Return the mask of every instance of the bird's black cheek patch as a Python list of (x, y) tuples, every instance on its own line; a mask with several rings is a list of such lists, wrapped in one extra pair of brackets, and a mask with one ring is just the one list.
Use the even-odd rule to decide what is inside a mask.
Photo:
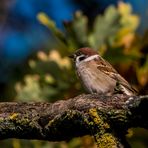
[(87, 58), (84, 56), (80, 57), (79, 56), (79, 61), (81, 61)]

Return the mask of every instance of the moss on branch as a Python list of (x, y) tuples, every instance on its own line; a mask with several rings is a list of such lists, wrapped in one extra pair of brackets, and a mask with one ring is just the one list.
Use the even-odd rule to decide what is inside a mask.
[(139, 127), (148, 128), (148, 117), (144, 115), (148, 110), (147, 106), (148, 102), (148, 96), (135, 96), (131, 97), (119, 94), (111, 96), (105, 96), (96, 94), (88, 95), (81, 95), (77, 97), (67, 100), (61, 100), (54, 103), (53, 104), (49, 103), (34, 102), (30, 103), (6, 102), (0, 103), (0, 139), (15, 138), (48, 140), (49, 141), (57, 141), (68, 140), (75, 137), (86, 135), (92, 135), (95, 139), (98, 147), (110, 148), (108, 147), (123, 147), (128, 145), (125, 140), (125, 135), (128, 128), (140, 126)]

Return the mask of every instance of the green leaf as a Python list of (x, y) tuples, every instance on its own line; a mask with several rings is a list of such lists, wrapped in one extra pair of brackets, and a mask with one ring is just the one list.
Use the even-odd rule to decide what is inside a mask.
[(106, 40), (111, 36), (115, 36), (114, 35), (118, 30), (120, 26), (119, 24), (119, 20), (120, 16), (117, 10), (114, 6), (110, 6), (105, 12), (104, 16), (100, 16), (100, 15), (96, 17), (94, 24), (93, 32), (92, 33), (89, 38), (89, 42), (92, 47), (97, 49), (102, 45), (103, 45)]
[(75, 17), (73, 23), (73, 27), (76, 37), (78, 41), (81, 45), (86, 46), (87, 42), (88, 33), (87, 32), (88, 28), (87, 27), (88, 20), (86, 16), (82, 15), (82, 12), (81, 11), (77, 11), (75, 15)]

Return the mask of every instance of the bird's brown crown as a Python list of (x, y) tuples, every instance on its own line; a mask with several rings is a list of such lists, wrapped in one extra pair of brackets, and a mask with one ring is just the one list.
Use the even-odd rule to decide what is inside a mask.
[(78, 49), (75, 53), (69, 56), (69, 57), (74, 59), (75, 61), (77, 57), (82, 55), (86, 55), (84, 56), (87, 57), (98, 54), (97, 51), (93, 50), (94, 49), (87, 47), (82, 48)]
[(81, 48), (76, 51), (76, 55), (82, 55), (80, 54), (88, 55), (89, 56), (98, 54), (97, 51), (93, 50), (94, 49), (87, 47), (83, 47), (85, 48)]

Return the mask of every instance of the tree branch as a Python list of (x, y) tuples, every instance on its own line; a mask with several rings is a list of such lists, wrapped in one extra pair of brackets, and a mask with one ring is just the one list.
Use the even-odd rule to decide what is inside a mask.
[(148, 117), (144, 114), (148, 112), (148, 96), (135, 96), (131, 97), (120, 94), (118, 94), (111, 96), (107, 96), (95, 94), (86, 95), (85, 94), (68, 100), (61, 100), (54, 103), (44, 103), (38, 102), (28, 103), (8, 102), (0, 103), (0, 139), (15, 138), (48, 140), (51, 141), (57, 141), (68, 140), (75, 137), (86, 135), (93, 135), (97, 143), (98, 147), (107, 147), (105, 148), (114, 147), (127, 147), (129, 146), (125, 139), (125, 135), (128, 128), (133, 127), (139, 127), (148, 128)]

